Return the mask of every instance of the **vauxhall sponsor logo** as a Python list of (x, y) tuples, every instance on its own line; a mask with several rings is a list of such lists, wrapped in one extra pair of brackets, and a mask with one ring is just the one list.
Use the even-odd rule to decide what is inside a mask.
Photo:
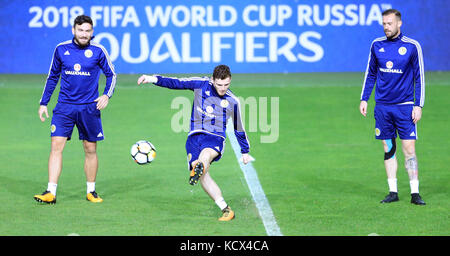
[(70, 70), (66, 70), (65, 73), (67, 75), (74, 75), (89, 76), (91, 75), (90, 72), (83, 71), (79, 71), (81, 70), (81, 65), (77, 63), (77, 64), (74, 65), (74, 71)]
[(78, 71), (74, 71), (66, 70), (65, 73), (67, 75), (74, 75), (87, 76), (91, 76), (90, 72), (81, 71), (83, 72)]
[(382, 72), (389, 73), (396, 73), (401, 74), (404, 72), (400, 69), (393, 69), (394, 64), (393, 63), (392, 61), (388, 61), (387, 63), (386, 61), (386, 68), (379, 67), (381, 68), (378, 69)]

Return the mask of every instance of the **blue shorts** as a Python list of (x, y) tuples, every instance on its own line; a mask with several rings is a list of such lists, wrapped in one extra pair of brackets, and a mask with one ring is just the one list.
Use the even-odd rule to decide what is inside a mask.
[(414, 106), (412, 104), (394, 105), (390, 105), (376, 104), (374, 109), (375, 125), (375, 138), (382, 140), (392, 139), (397, 137), (397, 131), (399, 136), (403, 140), (417, 140), (417, 128), (412, 119), (412, 111)]
[(79, 104), (71, 104), (58, 102), (53, 110), (53, 115), (51, 125), (51, 136), (57, 136), (66, 137), (70, 140), (75, 125), (76, 125), (79, 133), (79, 140), (86, 140), (92, 142), (98, 141), (104, 139), (100, 111), (96, 107), (97, 103)]
[(219, 161), (222, 156), (223, 151), (225, 146), (225, 139), (219, 136), (203, 133), (195, 133), (188, 136), (186, 143), (186, 148), (188, 165), (188, 169), (191, 170), (192, 166), (191, 165), (193, 161), (197, 160), (202, 150), (206, 148), (210, 148), (218, 152), (220, 154), (212, 161)]

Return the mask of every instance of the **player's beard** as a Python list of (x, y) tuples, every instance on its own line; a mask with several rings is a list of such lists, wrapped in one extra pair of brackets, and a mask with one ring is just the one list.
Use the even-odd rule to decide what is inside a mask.
[[(74, 39), (75, 41), (78, 45), (83, 47), (89, 44), (91, 39), (89, 35), (89, 38), (85, 37), (79, 37), (76, 35), (75, 34)], [(81, 40), (85, 41), (83, 42), (79, 41)]]
[(386, 36), (388, 39), (392, 39), (399, 35), (399, 29), (394, 29), (396, 30), (392, 30), (390, 31), (384, 30), (384, 32)]

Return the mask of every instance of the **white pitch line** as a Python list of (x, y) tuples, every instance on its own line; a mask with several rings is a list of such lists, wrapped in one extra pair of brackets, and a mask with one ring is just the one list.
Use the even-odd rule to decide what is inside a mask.
[(258, 178), (257, 173), (251, 162), (245, 165), (239, 160), (241, 156), (240, 147), (238, 143), (232, 128), (234, 123), (230, 122), (227, 125), (228, 129), (226, 131), (228, 137), (230, 141), (241, 169), (243, 173), (252, 196), (261, 217), (268, 236), (283, 236), (279, 227), (276, 221), (275, 217), (261, 185)]

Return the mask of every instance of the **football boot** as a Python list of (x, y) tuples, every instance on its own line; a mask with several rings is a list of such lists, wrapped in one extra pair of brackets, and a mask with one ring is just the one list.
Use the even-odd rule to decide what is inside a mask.
[(203, 175), (204, 170), (204, 166), (202, 162), (199, 161), (192, 169), (190, 173), (189, 182), (190, 185), (194, 185), (198, 183), (199, 178)]
[(426, 205), (426, 204), (422, 199), (419, 194), (420, 193), (412, 193), (411, 196), (411, 202), (412, 204), (421, 205)]
[(97, 193), (94, 191), (89, 193), (88, 193), (86, 197), (87, 200), (94, 203), (99, 203), (103, 201), (103, 199), (99, 197)]
[(389, 203), (399, 201), (398, 194), (397, 192), (391, 192), (381, 201), (379, 202), (382, 203)]
[(51, 204), (55, 204), (56, 202), (56, 196), (51, 193), (49, 192), (51, 191), (46, 191), (39, 195), (35, 195), (34, 198), (37, 202)]
[(226, 208), (222, 210), (222, 216), (217, 220), (222, 221), (229, 221), (235, 218), (235, 214), (233, 210), (228, 206)]

